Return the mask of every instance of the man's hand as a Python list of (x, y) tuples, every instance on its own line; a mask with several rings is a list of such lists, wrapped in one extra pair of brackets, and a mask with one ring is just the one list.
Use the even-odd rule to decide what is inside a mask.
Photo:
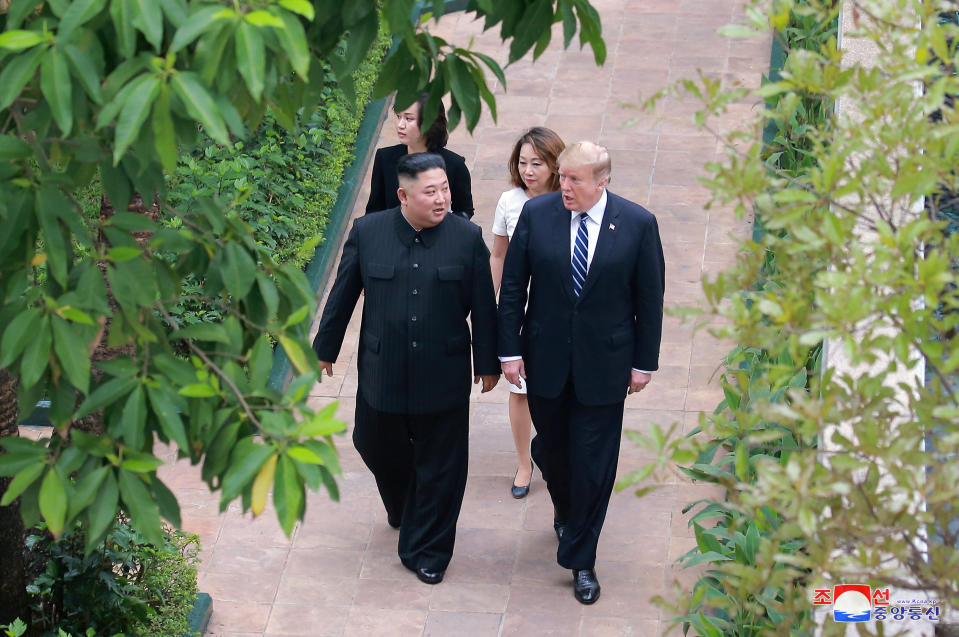
[(500, 375), (496, 374), (497, 375), (482, 375), (474, 376), (474, 384), (478, 384), (482, 379), (483, 387), (481, 393), (485, 393), (492, 390), (498, 382)]
[(516, 360), (501, 362), (503, 374), (507, 381), (516, 386), (520, 386), (519, 377), (526, 379), (526, 375), (524, 362), (521, 358)]
[(327, 377), (332, 377), (333, 375), (332, 362), (323, 361), (319, 361), (320, 366), (326, 373)]
[(651, 380), (651, 374), (639, 371), (635, 370), (631, 370), (631, 377), (628, 394), (641, 391)]

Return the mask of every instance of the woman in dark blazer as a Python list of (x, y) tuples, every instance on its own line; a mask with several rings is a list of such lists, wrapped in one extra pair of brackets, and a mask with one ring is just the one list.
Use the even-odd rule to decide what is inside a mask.
[(475, 212), (471, 192), (471, 179), (463, 157), (445, 148), (449, 135), (444, 105), (440, 103), (436, 119), (426, 133), (421, 133), (424, 106), (429, 96), (424, 94), (419, 100), (401, 112), (394, 111), (396, 131), (401, 143), (393, 146), (378, 149), (375, 154), (372, 172), (370, 195), (366, 207), (366, 213), (388, 210), (399, 205), (398, 195), (397, 162), (404, 155), (419, 152), (430, 152), (438, 154), (444, 159), (451, 192), (451, 208), (454, 213), (470, 219)]

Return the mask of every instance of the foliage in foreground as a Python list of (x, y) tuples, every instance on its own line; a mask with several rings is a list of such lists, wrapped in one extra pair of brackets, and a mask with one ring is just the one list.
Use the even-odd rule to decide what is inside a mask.
[[(475, 127), (483, 107), (496, 108), (483, 69), (502, 79), (500, 65), (481, 52), (454, 47), (409, 20), (414, 1), (317, 3), (295, 0), (232, 2), (169, 0), (154, 3), (123, 0), (15, 0), (0, 17), (0, 268), (0, 364), (18, 384), (20, 411), (27, 413), (44, 394), (51, 400), (50, 417), (58, 432), (49, 443), (6, 437), (0, 457), (0, 476), (14, 476), (0, 501), (3, 506), (18, 498), (28, 526), (43, 521), (56, 538), (79, 521), (86, 530), (86, 551), (98, 546), (119, 510), (148, 541), (160, 543), (162, 519), (179, 526), (179, 504), (155, 471), (163, 462), (151, 453), (155, 435), (201, 466), (203, 479), (221, 494), (221, 507), (240, 497), (244, 510), (263, 511), (270, 493), (282, 527), (288, 534), (305, 512), (305, 488), (326, 488), (336, 497), (335, 475), (339, 470), (330, 435), (342, 429), (331, 408), (318, 411), (307, 406), (307, 394), (319, 374), (307, 337), (316, 297), (299, 268), (281, 263), (253, 240), (249, 225), (218, 198), (203, 198), (186, 211), (169, 205), (165, 177), (176, 169), (178, 151), (195, 149), (203, 133), (222, 146), (243, 138), (271, 111), (284, 124), (319, 101), (326, 64), (346, 88), (384, 23), (401, 42), (386, 62), (375, 89), (382, 96), (396, 89), (401, 107), (427, 89), (435, 100), (451, 92), (450, 117)], [(577, 31), (599, 61), (606, 57), (597, 14), (587, 0), (525, 3), (476, 2), (469, 9), (510, 43), (510, 61), (545, 48), (553, 21), (561, 21), (567, 46)], [(218, 324), (182, 325), (170, 311), (186, 300), (182, 283), (190, 275), (204, 282), (188, 299), (216, 307), (225, 318)], [(99, 171), (104, 191), (118, 212), (85, 226), (75, 194)], [(286, 352), (298, 377), (283, 391), (269, 386), (273, 341)], [(137, 191), (148, 205), (154, 197), (163, 216), (125, 212)], [(97, 436), (82, 432), (79, 423), (93, 420)], [(442, 14), (443, 2), (433, 2), (434, 13)]]
[[(950, 609), (959, 606), (959, 461), (959, 415), (957, 385), (959, 362), (959, 237), (947, 228), (958, 185), (959, 132), (952, 96), (959, 93), (956, 59), (957, 26), (937, 19), (946, 3), (851, 1), (852, 33), (875, 46), (874, 66), (844, 68), (834, 40), (790, 51), (781, 79), (753, 92), (758, 102), (771, 99), (746, 131), (760, 130), (765, 120), (781, 129), (795, 124), (796, 107), (811, 96), (828, 96), (841, 106), (821, 119), (804, 119), (803, 170), (789, 170), (768, 156), (752, 132), (714, 131), (728, 145), (723, 161), (707, 167), (714, 205), (734, 206), (740, 215), (755, 211), (762, 219), (766, 234), (743, 244), (736, 266), (706, 284), (707, 314), (724, 316), (729, 326), (716, 333), (741, 345), (729, 356), (725, 403), (691, 440), (660, 434), (651, 441), (661, 452), (658, 467), (679, 461), (696, 478), (710, 477), (727, 489), (727, 501), (713, 504), (697, 518), (702, 560), (711, 567), (694, 592), (679, 592), (675, 615), (705, 635), (812, 634), (812, 589), (852, 582), (923, 592)], [(824, 25), (834, 12), (833, 2), (752, 1), (748, 28), (732, 27), (730, 35), (764, 34), (788, 21), (790, 12)], [(745, 90), (725, 90), (707, 77), (675, 88), (701, 98), (706, 128), (728, 103), (745, 98)], [(810, 356), (825, 341), (821, 375)], [(824, 635), (844, 633), (844, 626), (827, 620)], [(711, 530), (704, 522), (717, 516), (725, 521)]]
[(42, 533), (29, 536), (27, 542), (32, 560), (29, 570), (38, 574), (28, 589), (33, 603), (34, 628), (81, 634), (92, 628), (96, 634), (123, 634), (130, 636), (185, 635), (189, 633), (188, 619), (197, 595), (196, 568), (199, 545), (198, 536), (164, 529), (162, 544), (155, 546), (146, 542), (124, 519), (118, 519), (103, 542), (93, 553), (85, 554), (83, 532), (75, 531), (54, 542), (49, 535)]

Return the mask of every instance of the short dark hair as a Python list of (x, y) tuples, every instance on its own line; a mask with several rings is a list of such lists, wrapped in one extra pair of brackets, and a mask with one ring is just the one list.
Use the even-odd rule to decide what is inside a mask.
[(434, 153), (414, 153), (402, 156), (397, 163), (397, 172), (399, 180), (408, 179), (416, 179), (419, 174), (428, 170), (439, 168), (446, 171), (446, 165), (442, 156)]
[(511, 184), (527, 191), (527, 187), (520, 176), (518, 165), (520, 152), (523, 145), (529, 143), (533, 149), (547, 164), (551, 172), (550, 178), (547, 185), (550, 191), (559, 190), (559, 179), (557, 171), (557, 159), (559, 155), (565, 148), (564, 142), (556, 132), (548, 128), (542, 127), (532, 127), (522, 134), (515, 144), (508, 162)]
[(418, 105), (417, 120), (417, 124), (421, 131), (421, 135), (428, 150), (434, 152), (446, 146), (449, 138), (448, 121), (445, 109), (442, 100), (438, 100), (437, 111), (436, 117), (430, 127), (427, 131), (422, 131), (423, 121), (426, 104), (431, 96), (427, 93), (422, 93), (415, 103)]

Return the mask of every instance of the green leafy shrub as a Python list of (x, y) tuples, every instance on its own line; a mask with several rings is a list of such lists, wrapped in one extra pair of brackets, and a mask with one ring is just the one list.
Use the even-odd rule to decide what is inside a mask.
[(353, 75), (354, 94), (343, 91), (329, 66), (325, 67), (319, 105), (309, 113), (299, 113), (290, 130), (269, 113), (249, 140), (219, 147), (209, 139), (196, 154), (181, 156), (169, 193), (169, 203), (176, 209), (191, 210), (199, 200), (212, 196), (219, 198), (236, 210), (250, 227), (258, 243), (269, 248), (275, 261), (304, 266), (320, 241), (346, 167), (352, 161), (355, 138), (390, 39), (384, 30), (367, 59)]
[(86, 556), (84, 549), (85, 535), (78, 529), (55, 542), (47, 532), (30, 535), (26, 541), (31, 557), (31, 570), (38, 574), (28, 589), (33, 601), (35, 623), (52, 635), (59, 630), (84, 635), (91, 629), (98, 635), (121, 633), (130, 636), (179, 636), (189, 633), (188, 618), (197, 594), (196, 565), (199, 548), (198, 536), (165, 529), (160, 546), (151, 545), (122, 518), (116, 521), (103, 544)]
[[(809, 571), (794, 566), (793, 556), (804, 551), (808, 538), (779, 512), (767, 506), (749, 508), (726, 500), (705, 499), (689, 504), (683, 512), (696, 510), (691, 520), (697, 544), (677, 561), (684, 567), (710, 565), (694, 584), (691, 598), (677, 606), (660, 597), (658, 601), (673, 613), (673, 622), (706, 637), (751, 637), (764, 634), (798, 634), (802, 620), (809, 616), (809, 606), (800, 591)], [(804, 432), (778, 422), (768, 405), (788, 405), (790, 390), (817, 393), (822, 344), (807, 345), (787, 344), (787, 335), (781, 332), (777, 343), (741, 343), (725, 357), (719, 382), (726, 397), (708, 417), (709, 427), (696, 427), (688, 437), (698, 436), (707, 428), (712, 437), (700, 443), (698, 457), (681, 471), (694, 480), (719, 485), (731, 490), (747, 490), (757, 478), (757, 463), (772, 462), (786, 467), (793, 452), (817, 448), (817, 434)], [(762, 160), (767, 170), (789, 178), (801, 177), (817, 166), (818, 133), (829, 119), (833, 104), (828, 96), (813, 93), (781, 99), (779, 94), (767, 99), (768, 116)], [(787, 23), (775, 34), (787, 56), (799, 50), (821, 51), (836, 41), (838, 4), (826, 20), (820, 14), (806, 13), (801, 2), (789, 14)], [(771, 299), (804, 293), (792, 287), (779, 271), (776, 252), (764, 248), (762, 218), (757, 214), (755, 234), (758, 248), (746, 258), (756, 259), (758, 278), (743, 285), (755, 293), (764, 293)], [(761, 564), (774, 574), (759, 586), (744, 581), (742, 567), (754, 568)], [(654, 466), (625, 478), (623, 486), (638, 482), (651, 472)], [(707, 296), (722, 294), (720, 283), (704, 283)], [(645, 444), (663, 450), (665, 436)], [(783, 231), (772, 230), (779, 239), (790, 240)], [(809, 267), (815, 270), (825, 267), (825, 260)]]

